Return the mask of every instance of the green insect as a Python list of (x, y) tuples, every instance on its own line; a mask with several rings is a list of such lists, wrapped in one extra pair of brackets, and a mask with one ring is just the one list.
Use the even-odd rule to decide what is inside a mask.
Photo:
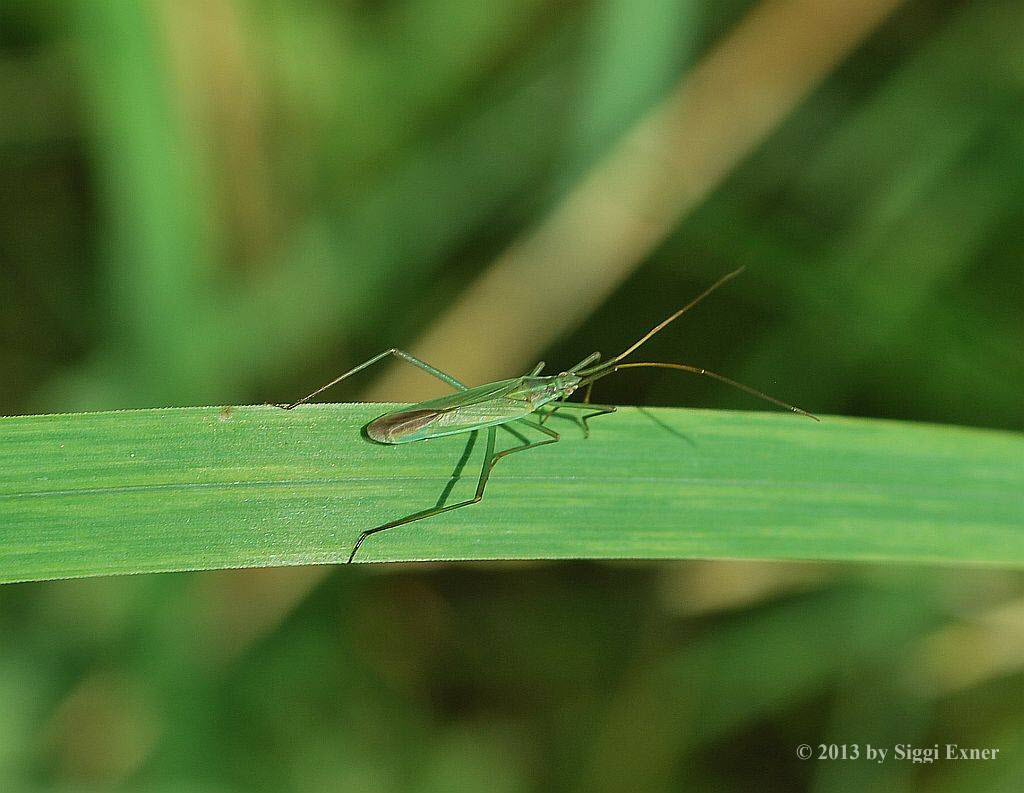
[[(558, 433), (544, 426), (544, 422), (561, 409), (580, 409), (592, 411), (579, 417), (585, 437), (589, 436), (588, 419), (615, 412), (615, 406), (590, 404), (591, 389), (596, 380), (627, 368), (651, 367), (677, 370), (710, 377), (796, 413), (819, 420), (809, 413), (728, 378), (705, 369), (681, 364), (654, 362), (620, 363), (629, 355), (664, 328), (744, 269), (740, 268), (723, 277), (683, 307), (656, 326), (620, 354), (601, 364), (599, 352), (593, 353), (565, 371), (553, 376), (540, 376), (545, 364), (540, 362), (526, 375), (470, 388), (453, 377), (400, 349), (391, 348), (358, 365), (296, 402), (278, 407), (293, 409), (354, 374), (389, 356), (394, 356), (415, 366), (456, 389), (456, 394), (423, 402), (386, 413), (365, 426), (364, 433), (374, 442), (391, 445), (408, 443), (463, 433), (472, 433), (471, 443), (479, 431), (486, 430), (486, 450), (474, 497), (451, 505), (439, 505), (364, 531), (358, 537), (347, 560), (351, 563), (360, 547), (367, 538), (380, 532), (479, 502), (482, 498), (491, 470), (500, 459), (514, 453), (556, 442), (561, 438)], [(495, 452), (496, 430), (499, 426), (518, 438), (522, 445)], [(512, 424), (530, 428), (545, 435), (546, 439), (529, 442)], [(586, 388), (583, 402), (569, 402), (567, 398), (582, 387)], [(528, 419), (536, 413), (539, 421)]]

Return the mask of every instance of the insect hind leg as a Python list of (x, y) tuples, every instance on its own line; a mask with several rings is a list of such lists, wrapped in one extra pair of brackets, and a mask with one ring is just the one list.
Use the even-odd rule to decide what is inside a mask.
[[(492, 426), (487, 429), (487, 440), (484, 459), (475, 495), (471, 498), (455, 504), (434, 507), (362, 532), (354, 545), (347, 562), (352, 563), (360, 547), (368, 537), (386, 530), (474, 504), (482, 500), (491, 471), (498, 461), (514, 453), (556, 442), (561, 439), (558, 433), (526, 419), (519, 419), (520, 422), (543, 433), (548, 437), (542, 440), (530, 442), (520, 433), (504, 425), (500, 426), (521, 441), (521, 445), (495, 452), (496, 427)], [(453, 482), (446, 489), (449, 494)]]
[[(483, 464), (476, 492), (474, 497), (452, 505), (436, 505), (431, 508), (414, 513), (405, 517), (362, 532), (357, 539), (349, 556), (348, 563), (352, 563), (359, 549), (368, 537), (381, 532), (463, 507), (478, 502), (482, 497), (493, 461), (496, 431), (494, 427), (489, 427), (487, 431), (487, 441)], [(442, 493), (442, 500), (449, 493), (453, 484), (451, 481), (446, 489), (447, 493)], [(476, 430), (473, 435), (477, 434)]]
[(391, 348), (367, 360), (332, 380), (304, 397), (289, 404), (278, 404), (274, 406), (289, 410), (307, 402), (314, 397), (351, 376), (389, 356), (393, 356), (416, 367), (447, 384), (459, 391), (468, 390), (466, 386), (455, 378), (412, 355), (398, 348)]

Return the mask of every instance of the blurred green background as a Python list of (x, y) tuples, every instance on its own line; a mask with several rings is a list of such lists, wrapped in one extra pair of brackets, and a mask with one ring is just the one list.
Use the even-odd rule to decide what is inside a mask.
[[(744, 263), (748, 273), (650, 346), (647, 357), (709, 366), (813, 411), (1023, 429), (1024, 10), (1019, 2), (771, 2), (470, 0), (4, 0), (0, 6), (0, 413), (289, 401), (389, 345), (406, 346), (472, 383), (519, 373), (536, 359), (571, 364), (596, 348), (612, 354), (722, 274)], [(1024, 579), (1015, 571), (694, 561), (676, 564), (535, 564), (311, 568), (109, 578), (0, 588), (0, 790), (365, 790), (370, 791), (1017, 790), (1024, 775)], [(661, 371), (604, 380), (595, 399), (626, 404), (755, 407), (742, 394)], [(1001, 749), (993, 762), (800, 761), (800, 744), (943, 745)], [(329, 399), (418, 399), (432, 384), (390, 375), (340, 387)]]

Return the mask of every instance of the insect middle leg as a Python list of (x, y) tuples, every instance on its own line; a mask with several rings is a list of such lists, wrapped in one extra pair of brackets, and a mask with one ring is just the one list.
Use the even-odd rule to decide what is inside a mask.
[[(519, 419), (521, 423), (543, 432), (548, 438), (495, 452), (496, 426), (487, 427), (487, 440), (483, 464), (474, 497), (455, 504), (434, 507), (362, 532), (353, 547), (347, 562), (351, 563), (360, 547), (367, 538), (383, 531), (477, 503), (482, 499), (491, 470), (498, 461), (511, 454), (540, 446), (557, 442), (560, 438), (558, 433), (526, 419)], [(510, 428), (502, 427), (521, 440), (525, 440), (521, 435)]]
[(390, 348), (360, 364), (317, 389), (306, 396), (290, 404), (280, 404), (275, 406), (290, 410), (308, 401), (327, 389), (390, 355), (411, 364), (451, 386), (457, 390), (468, 390), (466, 386), (455, 378), (408, 353), (397, 348)]

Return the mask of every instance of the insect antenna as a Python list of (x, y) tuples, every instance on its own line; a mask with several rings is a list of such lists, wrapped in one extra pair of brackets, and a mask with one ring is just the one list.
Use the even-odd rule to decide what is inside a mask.
[(741, 267), (725, 275), (680, 309), (668, 317), (649, 331), (620, 354), (592, 368), (577, 371), (580, 375), (586, 377), (600, 373), (611, 373), (619, 362), (636, 350), (662, 330), (696, 305), (713, 292), (743, 272), (746, 267)]
[(816, 421), (821, 421), (818, 417), (802, 409), (770, 396), (758, 390), (717, 373), (701, 368), (682, 364), (657, 362), (619, 363), (610, 369), (599, 373), (588, 381), (589, 382), (614, 373), (622, 369), (631, 368), (659, 368), (676, 370), (706, 376), (724, 383), (756, 397), (798, 414), (805, 416)]
[(574, 368), (581, 379), (581, 384), (592, 385), (594, 381), (625, 368), (660, 368), (677, 370), (710, 377), (777, 406), (820, 422), (820, 419), (808, 412), (770, 396), (758, 390), (717, 373), (702, 368), (676, 363), (648, 362), (619, 363), (670, 324), (696, 305), (713, 292), (743, 272), (743, 266), (723, 276), (684, 306), (657, 325), (617, 356), (590, 368)]

